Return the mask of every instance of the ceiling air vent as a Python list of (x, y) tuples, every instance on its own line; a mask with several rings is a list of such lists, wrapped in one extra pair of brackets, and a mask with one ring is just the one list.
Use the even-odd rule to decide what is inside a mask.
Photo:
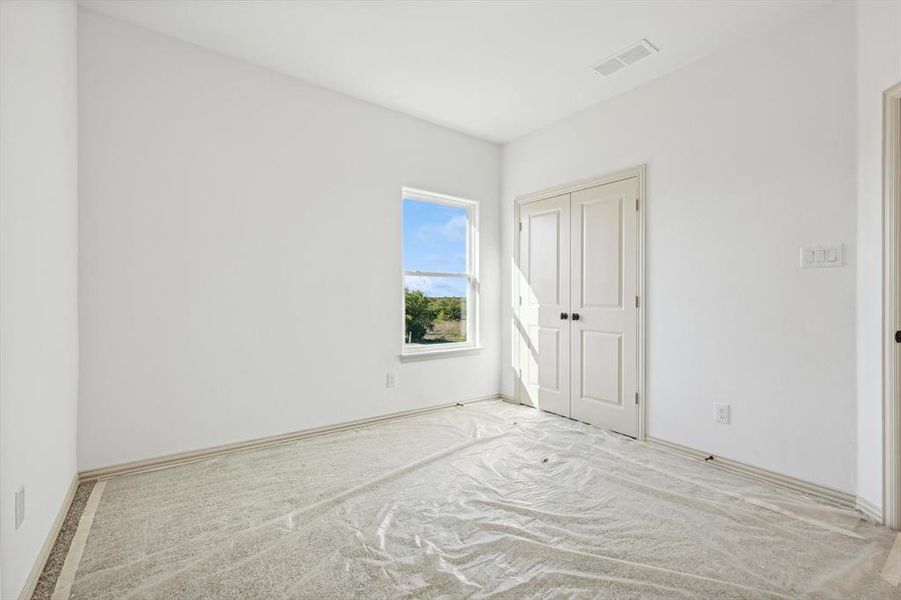
[(641, 41), (611, 56), (604, 59), (593, 66), (592, 69), (603, 75), (608, 76), (621, 69), (633, 64), (638, 61), (660, 50), (646, 39), (642, 39)]

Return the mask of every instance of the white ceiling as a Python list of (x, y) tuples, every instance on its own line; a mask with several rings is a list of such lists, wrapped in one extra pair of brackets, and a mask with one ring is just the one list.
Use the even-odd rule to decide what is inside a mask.
[[(307, 81), (497, 143), (504, 143), (826, 4), (829, 0), (665, 1), (501, 2), (317, 2), (249, 0), (213, 1), (195, 0), (81, 0), (80, 5)], [(651, 40), (661, 51), (607, 78), (592, 72), (591, 65), (643, 38)]]

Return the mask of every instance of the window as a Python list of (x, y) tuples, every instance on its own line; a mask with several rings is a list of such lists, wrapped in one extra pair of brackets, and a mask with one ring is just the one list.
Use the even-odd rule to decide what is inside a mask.
[(404, 312), (403, 355), (411, 355), (475, 348), (478, 343), (478, 329), (477, 228), (478, 208), (475, 202), (404, 188), (403, 193), (403, 262)]

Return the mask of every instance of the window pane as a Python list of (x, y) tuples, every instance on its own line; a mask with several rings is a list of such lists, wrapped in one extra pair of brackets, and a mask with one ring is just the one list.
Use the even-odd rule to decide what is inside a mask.
[(405, 276), (405, 342), (410, 345), (422, 345), (467, 342), (467, 310), (469, 291), (469, 282), (467, 278)]
[(468, 224), (467, 209), (407, 199), (404, 199), (403, 258), (405, 271), (467, 272), (467, 234)]

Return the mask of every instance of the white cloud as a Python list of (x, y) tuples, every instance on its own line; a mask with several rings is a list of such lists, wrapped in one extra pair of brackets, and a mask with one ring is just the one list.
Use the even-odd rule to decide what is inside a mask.
[(461, 296), (465, 293), (461, 290), (466, 286), (464, 280), (456, 278), (413, 276), (407, 276), (405, 280), (405, 287), (412, 290), (417, 290), (423, 292), (426, 296), (435, 297)]
[(462, 241), (466, 239), (467, 225), (467, 215), (459, 215), (451, 218), (448, 222), (443, 225), (443, 234), (448, 241)]
[(407, 276), (405, 280), (405, 287), (406, 287), (412, 290), (417, 290), (422, 292), (427, 295), (431, 295), (434, 288), (434, 281), (432, 277)]
[(443, 255), (432, 254), (422, 258), (418, 270), (443, 271), (461, 271), (465, 270), (466, 260), (466, 254), (463, 252), (455, 252), (451, 254)]
[(429, 223), (420, 227), (417, 232), (417, 237), (423, 241), (432, 241), (438, 238), (452, 242), (460, 242), (465, 241), (467, 230), (467, 215), (458, 215), (451, 218), (446, 223)]

